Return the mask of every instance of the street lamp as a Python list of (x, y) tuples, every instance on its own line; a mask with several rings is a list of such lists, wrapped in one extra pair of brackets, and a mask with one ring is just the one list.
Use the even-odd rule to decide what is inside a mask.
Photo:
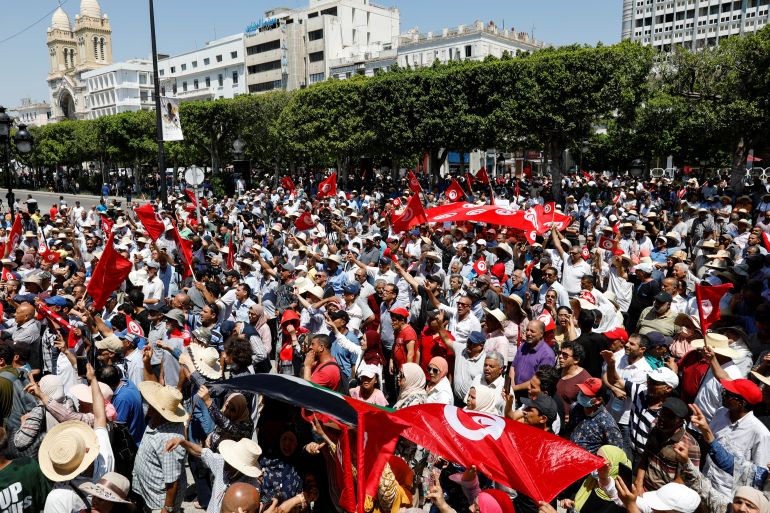
[[(14, 120), (6, 113), (6, 109), (0, 106), (0, 141), (4, 148), (5, 163), (8, 193), (7, 197), (10, 215), (13, 216), (13, 207), (15, 202), (12, 188), (13, 186), (13, 177), (10, 164), (11, 150), (10, 144), (11, 140), (10, 131)], [(28, 154), (32, 151), (33, 143), (33, 137), (27, 130), (26, 125), (20, 123), (17, 132), (13, 138), (16, 149), (20, 154)]]
[(245, 145), (244, 141), (242, 141), (239, 136), (238, 139), (237, 137), (233, 142), (233, 148), (236, 159), (239, 160), (242, 158), (243, 152)]

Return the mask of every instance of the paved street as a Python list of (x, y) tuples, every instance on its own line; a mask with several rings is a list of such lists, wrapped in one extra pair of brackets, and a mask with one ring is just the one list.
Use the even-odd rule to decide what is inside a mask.
[[(69, 206), (74, 206), (75, 201), (80, 201), (82, 206), (87, 208), (99, 204), (100, 196), (85, 194), (74, 194), (60, 193), (36, 190), (14, 189), (14, 196), (19, 199), (23, 205), (29, 194), (31, 194), (33, 198), (37, 200), (41, 212), (45, 212), (49, 210), (54, 203), (58, 203), (60, 196), (63, 196)], [(5, 203), (7, 189), (0, 189), (0, 199)], [(120, 197), (110, 196), (109, 199), (125, 202), (125, 197)]]

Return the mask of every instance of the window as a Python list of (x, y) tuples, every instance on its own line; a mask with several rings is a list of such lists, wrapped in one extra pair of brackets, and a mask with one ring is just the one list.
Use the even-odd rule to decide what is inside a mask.
[(309, 62), (316, 62), (323, 61), (324, 59), (324, 52), (322, 51), (317, 51), (319, 52), (314, 52), (309, 54)]
[(279, 80), (275, 81), (271, 81), (255, 84), (249, 85), (249, 93), (255, 93), (268, 91), (276, 89), (281, 88), (282, 82)]
[(239, 82), (239, 76), (237, 71), (234, 71), (232, 74), (232, 79), (233, 85), (237, 85)]
[(281, 60), (280, 59), (268, 62), (255, 65), (248, 66), (248, 73), (251, 74), (259, 73), (268, 71), (281, 69)]
[(466, 45), (465, 48), (465, 57), (468, 58), (472, 57), (472, 45)]
[(238, 56), (238, 52), (236, 51), (232, 51), (231, 54), (230, 53), (232, 59), (236, 59)]
[(166, 95), (166, 91), (165, 86), (161, 86), (161, 96), (165, 96)]
[(185, 80), (182, 85), (183, 87), (183, 91), (186, 92), (187, 90), (187, 83)]
[(148, 95), (147, 91), (140, 91), (140, 101), (143, 102), (147, 102), (148, 100)]
[(308, 39), (309, 41), (313, 41), (318, 40), (323, 38), (323, 29), (317, 29), (319, 30), (315, 30), (308, 32)]
[(193, 87), (195, 90), (199, 89), (199, 82), (196, 78), (193, 82)]
[(224, 75), (220, 74), (218, 76), (218, 86), (221, 87), (223, 86), (223, 76)]
[(210, 64), (210, 59), (208, 58), (204, 58), (204, 59), (203, 63), (205, 67), (206, 66)]
[(216, 62), (222, 62), (223, 58), (221, 54), (216, 56)]
[(325, 78), (325, 73), (317, 73), (313, 74), (309, 74), (309, 83), (312, 84), (323, 81)]
[(247, 55), (252, 55), (262, 53), (273, 50), (280, 49), (280, 38), (272, 41), (248, 47), (247, 48)]
[(207, 88), (211, 86), (211, 82), (210, 77), (205, 77), (205, 84)]
[(196, 61), (192, 61), (192, 68), (197, 68), (198, 64), (198, 62)]
[(142, 85), (146, 85), (147, 83), (147, 74), (143, 73), (140, 73), (139, 76), (139, 84)]
[(171, 66), (170, 69), (170, 71), (172, 74), (176, 72), (176, 70), (175, 66)]
[(319, 13), (317, 12), (313, 12), (315, 13), (309, 13), (307, 17), (309, 19), (313, 18), (318, 17)]
[(325, 9), (320, 12), (320, 15), (324, 15), (337, 16), (337, 8), (336, 6), (331, 8)]
[(164, 76), (165, 72), (166, 71), (162, 69), (160, 70), (159, 71), (159, 76)]
[(177, 93), (177, 85), (175, 82), (172, 87), (172, 91), (175, 96)]
[(182, 65), (181, 63), (181, 71), (185, 71), (187, 69), (187, 65), (183, 63)]

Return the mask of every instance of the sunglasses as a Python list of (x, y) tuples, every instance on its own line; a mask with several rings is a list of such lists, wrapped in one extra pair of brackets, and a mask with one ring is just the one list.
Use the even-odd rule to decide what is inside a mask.
[(560, 356), (564, 358), (571, 358), (573, 355), (563, 351), (559, 353), (559, 357)]
[(428, 372), (432, 374), (433, 373), (439, 373), (440, 371), (438, 368), (434, 367), (428, 367)]

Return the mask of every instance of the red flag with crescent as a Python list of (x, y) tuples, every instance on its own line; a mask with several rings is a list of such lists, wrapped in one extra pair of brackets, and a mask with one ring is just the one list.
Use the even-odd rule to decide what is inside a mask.
[(475, 271), (478, 275), (482, 275), (486, 274), (487, 270), (487, 264), (483, 257), (481, 258), (480, 258), (475, 262), (473, 267)]
[(21, 214), (17, 214), (11, 229), (9, 233), (8, 242), (5, 247), (5, 252), (4, 256), (7, 257), (15, 250), (21, 238), (22, 232), (22, 218)]
[(421, 192), (422, 190), (421, 186), (416, 176), (412, 170), (409, 170), (408, 181), (409, 188), (413, 193), (417, 194)]
[(487, 184), (491, 183), (490, 182), (489, 177), (485, 167), (482, 167), (476, 174), (475, 178), (482, 183)]
[(451, 202), (457, 202), (462, 200), (465, 196), (465, 192), (455, 178), (453, 179), (449, 187), (445, 192), (447, 199)]
[(331, 174), (328, 178), (319, 184), (318, 188), (317, 197), (320, 198), (332, 197), (336, 196), (337, 192), (337, 176), (336, 172)]
[(316, 222), (312, 219), (312, 215), (309, 211), (304, 211), (296, 220), (294, 224), (297, 229), (301, 231), (310, 229), (316, 226)]
[(393, 214), (391, 218), (391, 224), (395, 233), (403, 232), (408, 230), (414, 226), (427, 222), (427, 218), (418, 194), (414, 194), (407, 202), (406, 208), (399, 214)]
[(157, 241), (163, 234), (166, 230), (165, 224), (159, 214), (157, 213), (152, 205), (148, 203), (139, 207), (134, 208), (134, 210), (139, 219), (153, 241)]

